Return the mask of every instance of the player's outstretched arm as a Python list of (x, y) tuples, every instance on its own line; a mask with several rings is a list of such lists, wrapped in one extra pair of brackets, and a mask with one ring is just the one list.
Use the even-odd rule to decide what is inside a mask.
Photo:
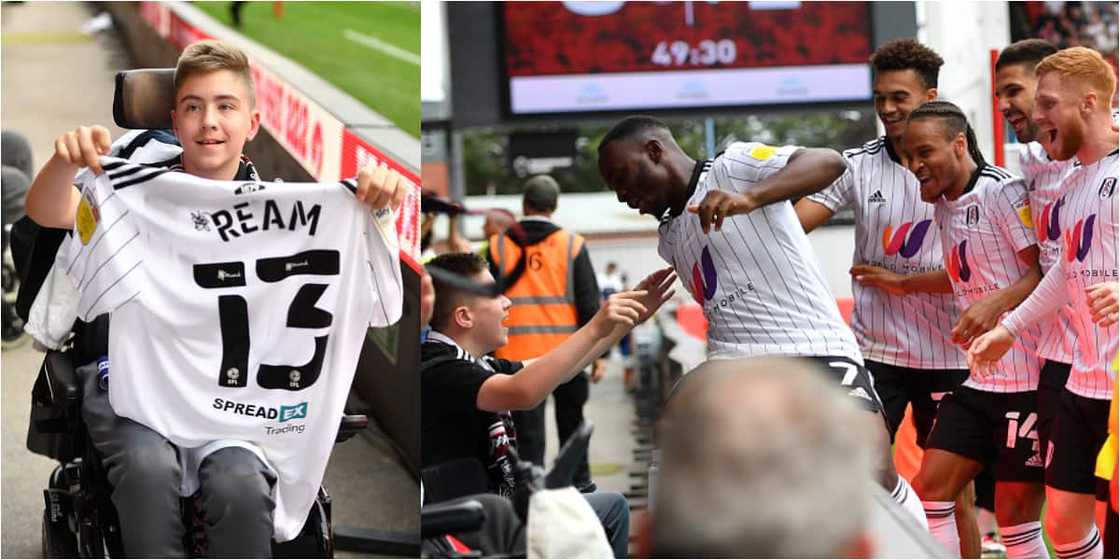
[(800, 148), (790, 155), (785, 166), (759, 183), (750, 193), (759, 208), (774, 203), (801, 197), (818, 192), (834, 183), (847, 170), (847, 164), (842, 156), (834, 150), (826, 148)]
[(45, 227), (73, 229), (76, 212), (80, 201), (80, 193), (73, 185), (74, 178), (82, 167), (89, 167), (96, 175), (102, 172), (99, 157), (109, 153), (112, 141), (109, 131), (105, 127), (93, 125), (89, 127), (83, 126), (59, 136), (55, 142), (55, 152), (36, 176), (28, 192), (26, 202), (26, 213), (38, 224)]
[(970, 368), (982, 370), (997, 362), (1012, 346), (1018, 332), (1035, 324), (1054, 313), (1063, 305), (1069, 302), (1069, 295), (1064, 283), (1064, 268), (1059, 264), (1049, 270), (1027, 298), (1002, 319), (994, 328), (975, 338), (967, 348)]
[(1113, 281), (1100, 283), (1087, 287), (1085, 290), (1087, 301), (1093, 321), (1103, 328), (1117, 323), (1120, 312), (1120, 282)]
[(791, 154), (784, 167), (764, 179), (748, 192), (738, 193), (716, 190), (708, 192), (700, 203), (686, 208), (689, 212), (697, 214), (704, 232), (708, 234), (712, 226), (719, 232), (725, 219), (730, 216), (744, 214), (766, 205), (805, 196), (823, 190), (841, 176), (848, 167), (840, 153), (826, 148), (801, 148)]
[(647, 311), (641, 301), (648, 293), (637, 291), (612, 294), (591, 321), (578, 330), (557, 347), (537, 359), (525, 362), (524, 368), (512, 375), (494, 374), (484, 382), (478, 393), (476, 404), (479, 409), (491, 411), (532, 409), (541, 402), (559, 385), (571, 379), (586, 367), (597, 354), (592, 353), (602, 339), (613, 338), (619, 332), (625, 333), (634, 326)]
[(948, 275), (944, 270), (908, 275), (899, 274), (881, 267), (866, 265), (855, 265), (848, 271), (854, 280), (863, 286), (881, 289), (896, 295), (903, 295), (913, 293), (952, 293), (952, 286)]
[(962, 313), (951, 333), (953, 342), (967, 347), (973, 338), (994, 328), (1002, 315), (1016, 307), (1029, 297), (1042, 279), (1042, 274), (1037, 260), (1039, 251), (1037, 246), (1033, 245), (1018, 252), (1019, 257), (1023, 262), (1031, 264), (1027, 272), (1013, 284), (973, 304)]

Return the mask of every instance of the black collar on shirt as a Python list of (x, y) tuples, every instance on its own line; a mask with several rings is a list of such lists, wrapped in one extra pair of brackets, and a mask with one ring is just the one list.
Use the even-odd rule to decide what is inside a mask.
[[(698, 160), (695, 164), (688, 184), (686, 188), (687, 193), (686, 198), (686, 203), (693, 195), (704, 172), (711, 167), (713, 160)], [(682, 207), (681, 211), (674, 213), (671, 208), (658, 220), (664, 223), (670, 221), (684, 212), (685, 208)]]
[[(240, 159), (237, 172), (232, 180), (237, 181), (260, 181), (260, 177), (253, 163), (243, 154)], [(174, 171), (180, 171), (185, 172), (182, 162), (182, 155), (180, 154), (174, 158), (154, 165), (161, 167), (166, 167)]]
[(985, 164), (979, 164), (971, 175), (968, 182), (963, 190), (961, 195), (969, 193), (973, 189), (981, 174), (981, 172), (989, 165)]
[(895, 151), (892, 143), (888, 137), (883, 136), (883, 141), (888, 155), (891, 160), (897, 164), (902, 165), (901, 159)]

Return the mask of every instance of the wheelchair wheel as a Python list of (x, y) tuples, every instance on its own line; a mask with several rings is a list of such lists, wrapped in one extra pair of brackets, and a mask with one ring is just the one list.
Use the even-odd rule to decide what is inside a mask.
[[(41, 548), (42, 558), (75, 558), (79, 556), (76, 538), (66, 527), (59, 528), (57, 523), (51, 523), (49, 512), (44, 511), (42, 517)], [(67, 520), (62, 520), (64, 526)]]
[(53, 470), (48, 483), (48, 487), (44, 492), (44, 508), (42, 516), (41, 545), (42, 557), (47, 558), (74, 558), (79, 556), (77, 536), (70, 526), (73, 510), (72, 498), (65, 492), (66, 484), (64, 480), (65, 472), (63, 466), (58, 466)]

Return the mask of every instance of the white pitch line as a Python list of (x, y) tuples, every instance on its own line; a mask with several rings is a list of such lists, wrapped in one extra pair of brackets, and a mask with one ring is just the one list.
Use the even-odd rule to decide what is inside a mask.
[(347, 28), (343, 33), (344, 37), (348, 39), (403, 61), (419, 66), (421, 62), (420, 56), (411, 52), (398, 47), (375, 38)]

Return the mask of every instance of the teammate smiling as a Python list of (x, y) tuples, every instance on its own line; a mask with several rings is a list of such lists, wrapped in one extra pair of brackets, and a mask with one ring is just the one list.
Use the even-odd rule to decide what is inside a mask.
[(1098, 483), (1093, 478), (1093, 463), (1106, 437), (1109, 401), (1114, 394), (1108, 366), (1117, 358), (1117, 324), (1111, 320), (1097, 321), (1101, 311), (1100, 301), (1111, 293), (1114, 304), (1117, 278), (1117, 238), (1120, 227), (1116, 197), (1118, 171), (1117, 134), (1110, 121), (1109, 102), (1117, 88), (1114, 71), (1097, 51), (1075, 46), (1047, 57), (1035, 68), (1038, 78), (1034, 119), (1040, 137), (1050, 144), (1048, 151), (1057, 160), (1077, 158), (1063, 178), (1059, 190), (1062, 207), (1057, 218), (1063, 241), (1062, 254), (1024, 305), (1003, 319), (1000, 325), (978, 339), (968, 353), (971, 362), (982, 368), (1003, 356), (1029, 326), (1039, 323), (1067, 303), (1073, 307), (1071, 321), (1076, 337), (1071, 371), (1054, 421), (1046, 467), (1047, 531), (1060, 557), (1101, 558), (1102, 550), (1098, 529), (1093, 524), (1094, 492)]
[[(993, 468), (996, 485), (996, 516), (1009, 558), (1034, 558), (1047, 555), (1038, 521), (1042, 503), (1042, 462), (1034, 429), (1037, 386), (1041, 360), (1035, 355), (1034, 332), (1001, 361), (984, 370), (974, 369), (962, 386), (942, 399), (918, 476), (913, 481), (926, 509), (931, 534), (952, 554), (960, 552), (953, 501), (965, 485), (987, 465)], [(1018, 305), (1039, 282), (1038, 251), (1030, 226), (1027, 192), (1022, 180), (984, 162), (973, 133), (960, 109), (948, 102), (930, 102), (911, 112), (904, 137), (904, 156), (920, 184), (922, 200), (935, 204), (935, 217), (946, 252), (947, 274), (942, 276), (942, 285), (952, 288), (960, 307), (966, 308), (997, 293)], [(942, 291), (933, 281), (928, 288)]]

